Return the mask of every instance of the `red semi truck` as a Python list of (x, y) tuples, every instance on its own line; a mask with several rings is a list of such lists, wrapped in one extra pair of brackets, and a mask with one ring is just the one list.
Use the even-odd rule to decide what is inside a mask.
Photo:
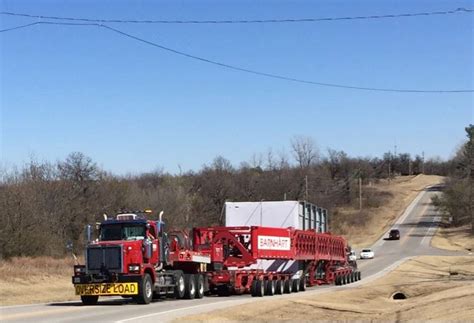
[[(85, 305), (93, 305), (97, 303), (99, 296), (107, 296), (118, 295), (132, 298), (140, 304), (148, 304), (154, 298), (167, 295), (173, 295), (177, 298), (202, 298), (206, 292), (221, 295), (251, 293), (253, 297), (303, 291), (309, 286), (334, 283), (340, 285), (361, 279), (360, 273), (348, 261), (349, 248), (345, 239), (339, 236), (307, 230), (255, 226), (194, 228), (189, 236), (185, 231), (166, 231), (161, 216), (158, 221), (146, 219), (147, 212), (131, 212), (116, 215), (114, 219), (107, 219), (100, 224), (97, 240), (91, 240), (91, 226), (87, 228), (88, 242), (85, 254), (85, 265), (75, 265), (72, 280), (77, 294)], [(259, 266), (259, 261), (271, 260), (273, 267), (265, 268)], [(291, 263), (296, 270), (289, 270), (287, 263)]]

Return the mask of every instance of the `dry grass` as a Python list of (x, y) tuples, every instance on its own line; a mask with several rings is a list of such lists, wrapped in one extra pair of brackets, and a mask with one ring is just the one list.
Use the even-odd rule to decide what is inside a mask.
[(6, 305), (36, 303), (77, 299), (75, 295), (71, 280), (74, 262), (72, 258), (62, 259), (56, 259), (48, 257), (41, 257), (35, 258), (23, 257), (21, 258), (13, 258), (7, 261), (0, 261), (0, 305)]
[(440, 226), (437, 231), (431, 242), (432, 246), (437, 248), (456, 251), (474, 251), (474, 237), (471, 233), (471, 226), (469, 225), (458, 227), (446, 227)]
[[(364, 188), (372, 191), (384, 201), (377, 207), (368, 207), (363, 210), (366, 223), (359, 225), (350, 221), (340, 225), (339, 229), (337, 233), (344, 235), (349, 241), (353, 247), (358, 248), (372, 245), (390, 227), (422, 190), (428, 186), (439, 184), (443, 182), (444, 177), (431, 175), (420, 175), (416, 176), (406, 176), (398, 177), (390, 181), (383, 180), (376, 184)], [(336, 211), (340, 213), (340, 218), (356, 219), (359, 215), (359, 210), (352, 208), (341, 208)]]
[[(237, 308), (229, 308), (204, 314), (196, 315), (180, 319), (179, 321), (193, 320), (202, 322), (213, 321), (217, 322), (226, 321), (258, 321), (265, 322), (280, 321), (337, 320), (341, 321), (366, 320), (384, 321), (389, 320), (471, 320), (474, 316), (474, 263), (474, 257), (446, 257), (422, 256), (408, 261), (389, 274), (370, 283), (351, 289), (342, 289), (315, 296), (277, 300), (271, 300), (241, 305)], [(391, 298), (394, 292), (403, 292), (408, 298), (404, 300), (395, 300)]]

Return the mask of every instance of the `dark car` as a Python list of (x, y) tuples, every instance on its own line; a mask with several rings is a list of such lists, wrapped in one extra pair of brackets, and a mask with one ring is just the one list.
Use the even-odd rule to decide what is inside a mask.
[(400, 234), (399, 230), (395, 229), (394, 229), (389, 232), (389, 240), (399, 240), (400, 238)]

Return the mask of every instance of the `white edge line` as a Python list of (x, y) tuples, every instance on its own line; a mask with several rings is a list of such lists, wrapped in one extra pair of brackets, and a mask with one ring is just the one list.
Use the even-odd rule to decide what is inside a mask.
[(145, 315), (129, 318), (117, 321), (114, 322), (119, 323), (137, 320), (154, 316), (162, 315), (174, 312), (186, 310), (196, 308), (209, 306), (219, 304), (223, 304), (231, 302), (241, 301), (243, 303), (251, 302), (251, 299), (240, 299), (242, 300), (236, 299), (226, 301), (218, 302), (195, 305), (193, 306), (183, 307), (171, 310), (159, 312), (157, 313), (152, 313)]

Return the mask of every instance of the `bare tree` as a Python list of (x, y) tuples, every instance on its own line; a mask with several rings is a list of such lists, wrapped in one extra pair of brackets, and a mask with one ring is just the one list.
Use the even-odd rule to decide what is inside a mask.
[(306, 168), (310, 166), (319, 162), (320, 158), (320, 153), (316, 143), (311, 137), (301, 136), (294, 136), (291, 142), (292, 153), (300, 168)]

